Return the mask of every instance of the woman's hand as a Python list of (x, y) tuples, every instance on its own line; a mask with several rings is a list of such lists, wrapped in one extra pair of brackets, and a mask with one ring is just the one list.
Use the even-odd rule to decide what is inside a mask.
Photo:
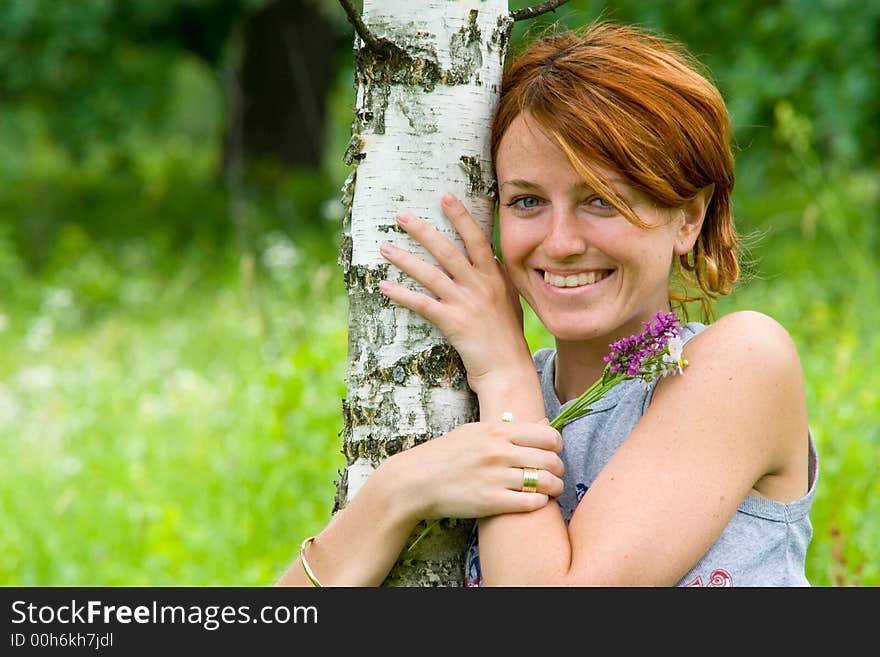
[[(413, 504), (412, 515), (415, 520), (442, 518), (475, 518), (506, 513), (528, 512), (541, 508), (563, 491), (563, 464), (558, 454), (562, 448), (561, 434), (546, 423), (513, 423), (497, 421), (464, 424), (441, 436), (390, 457), (379, 467), (388, 470), (387, 476), (397, 479), (398, 491), (409, 496)], [(538, 472), (537, 492), (523, 492), (523, 468), (535, 468)]]
[(442, 208), (461, 237), (466, 249), (465, 254), (451, 241), (423, 220), (405, 211), (397, 214), (398, 224), (437, 260), (439, 268), (398, 247), (385, 242), (380, 249), (384, 257), (431, 292), (436, 298), (389, 281), (380, 283), (380, 290), (397, 303), (421, 315), (436, 325), (461, 356), (471, 388), (478, 393), (492, 380), (514, 380), (523, 368), (533, 369), (530, 353), (522, 331), (522, 311), (517, 294), (510, 283), (502, 265), (495, 257), (490, 243), (462, 203), (449, 193), (442, 198)]

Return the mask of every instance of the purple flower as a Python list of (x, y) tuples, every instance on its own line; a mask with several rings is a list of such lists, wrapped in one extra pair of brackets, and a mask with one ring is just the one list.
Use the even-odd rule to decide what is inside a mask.
[(679, 338), (680, 324), (678, 317), (672, 312), (659, 312), (648, 322), (643, 322), (644, 330), (641, 334), (628, 336), (610, 344), (610, 352), (604, 359), (610, 372), (616, 374), (624, 373), (629, 377), (639, 377), (651, 381), (658, 373), (666, 375), (663, 357), (667, 352), (670, 339)]

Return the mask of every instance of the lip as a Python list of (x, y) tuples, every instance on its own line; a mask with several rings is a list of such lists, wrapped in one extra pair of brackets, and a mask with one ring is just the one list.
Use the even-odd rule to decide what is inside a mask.
[(557, 287), (547, 283), (544, 279), (544, 272), (548, 271), (553, 275), (558, 275), (563, 276), (575, 274), (588, 270), (579, 270), (568, 272), (553, 270), (534, 269), (532, 273), (537, 277), (539, 285), (550, 294), (556, 294), (566, 296), (589, 294), (599, 290), (604, 284), (615, 276), (617, 269), (611, 269), (609, 274), (604, 278), (592, 284), (575, 287)]

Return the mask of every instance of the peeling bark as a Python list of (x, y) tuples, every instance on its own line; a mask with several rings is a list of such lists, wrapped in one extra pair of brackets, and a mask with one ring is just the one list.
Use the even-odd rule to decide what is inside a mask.
[[(346, 398), (343, 403), (345, 470), (337, 484), (335, 511), (347, 504), (373, 470), (388, 456), (444, 434), (456, 426), (477, 419), (477, 405), (459, 356), (432, 324), (408, 310), (391, 304), (378, 290), (378, 282), (387, 278), (419, 290), (419, 286), (379, 255), (379, 245), (386, 239), (432, 262), (431, 256), (397, 227), (394, 217), (398, 209), (406, 208), (424, 218), (461, 246), (461, 241), (440, 210), (439, 196), (448, 190), (463, 200), (491, 240), (495, 189), (489, 149), (490, 125), (500, 86), (501, 71), (512, 23), (505, 0), (364, 0), (363, 21), (374, 49), (357, 37), (354, 50), (357, 98), (351, 138), (343, 159), (354, 168), (341, 192), (347, 209), (339, 260), (347, 287), (349, 303), (349, 357)], [(460, 586), (463, 581), (465, 547), (473, 520), (444, 520), (410, 552), (403, 553), (384, 584), (390, 586)], [(411, 541), (425, 526), (416, 527)]]

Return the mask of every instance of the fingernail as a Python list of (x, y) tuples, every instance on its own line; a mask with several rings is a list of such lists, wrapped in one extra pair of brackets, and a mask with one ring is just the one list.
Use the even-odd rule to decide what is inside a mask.
[(384, 255), (389, 255), (394, 252), (395, 247), (391, 243), (386, 241), (380, 245), (380, 252)]
[(403, 225), (408, 224), (412, 220), (413, 216), (409, 213), (405, 211), (400, 211), (397, 215), (397, 222)]
[(456, 200), (455, 196), (448, 192), (447, 192), (442, 195), (441, 200), (443, 204), (448, 206), (453, 204)]
[(390, 284), (388, 280), (383, 280), (379, 282), (378, 286), (380, 291), (384, 293), (388, 291), (390, 287)]

